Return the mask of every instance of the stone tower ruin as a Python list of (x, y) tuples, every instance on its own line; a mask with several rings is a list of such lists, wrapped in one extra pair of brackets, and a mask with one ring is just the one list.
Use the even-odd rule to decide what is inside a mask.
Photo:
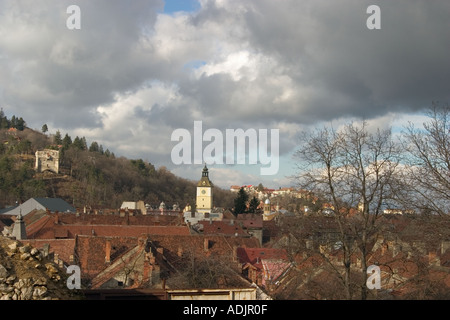
[(59, 173), (59, 158), (60, 154), (59, 150), (45, 149), (40, 151), (36, 151), (35, 155), (36, 157), (35, 166), (35, 170), (38, 172), (50, 171), (55, 173)]

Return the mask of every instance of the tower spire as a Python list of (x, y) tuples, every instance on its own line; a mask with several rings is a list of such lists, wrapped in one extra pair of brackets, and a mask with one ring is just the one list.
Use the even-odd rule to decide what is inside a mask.
[(208, 174), (208, 169), (205, 161), (205, 165), (202, 172), (202, 177), (208, 177), (209, 173)]
[(14, 235), (15, 239), (20, 240), (27, 239), (25, 222), (21, 213), (21, 208), (19, 213), (20, 214), (18, 214), (13, 228), (12, 235), (13, 237)]

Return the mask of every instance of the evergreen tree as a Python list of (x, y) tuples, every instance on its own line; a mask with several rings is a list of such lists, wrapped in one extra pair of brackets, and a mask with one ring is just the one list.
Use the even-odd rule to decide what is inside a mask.
[(78, 149), (82, 150), (83, 148), (83, 144), (81, 140), (77, 135), (73, 141), (73, 146)]
[(16, 126), (15, 128), (20, 131), (23, 131), (25, 128), (26, 124), (25, 120), (21, 117), (19, 118), (18, 118), (16, 122)]
[(239, 214), (245, 213), (247, 208), (247, 202), (249, 197), (245, 190), (242, 188), (241, 188), (238, 193), (237, 196), (234, 201), (234, 215), (236, 216)]
[(45, 134), (47, 131), (48, 133), (48, 128), (47, 124), (44, 124), (41, 129), (41, 131)]
[(62, 141), (63, 150), (67, 150), (70, 146), (71, 144), (72, 146), (72, 140), (70, 136), (66, 133), (64, 139)]
[(54, 144), (58, 145), (62, 145), (63, 140), (62, 142), (62, 140), (60, 131), (58, 131), (60, 130), (56, 131), (54, 138)]
[(15, 115), (14, 114), (11, 118), (10, 123), (10, 127), (15, 128), (17, 127), (17, 119)]
[(7, 127), (7, 120), (2, 108), (0, 110), (0, 129), (8, 128)]
[(73, 142), (73, 146), (80, 150), (88, 150), (87, 145), (86, 139), (85, 137), (79, 138), (77, 135)]
[(99, 146), (97, 142), (95, 141), (93, 141), (90, 146), (89, 149), (90, 152), (99, 152), (100, 148), (99, 150)]
[(87, 142), (85, 137), (82, 137), (81, 140), (81, 148), (82, 150), (86, 150), (88, 149), (87, 146)]
[(0, 129), (8, 129), (10, 126), (10, 124), (7, 118), (8, 117), (4, 117), (0, 119)]
[(254, 195), (249, 204), (249, 207), (248, 212), (251, 213), (256, 213), (258, 209), (259, 203), (259, 201)]

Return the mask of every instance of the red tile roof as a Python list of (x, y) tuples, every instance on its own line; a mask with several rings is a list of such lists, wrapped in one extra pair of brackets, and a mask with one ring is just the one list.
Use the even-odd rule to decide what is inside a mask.
[(237, 254), (238, 258), (241, 263), (249, 263), (259, 268), (263, 268), (262, 267), (261, 259), (284, 260), (288, 261), (288, 257), (286, 252), (284, 249), (270, 248), (237, 248)]
[(262, 215), (258, 214), (239, 214), (238, 213), (236, 222), (240, 224), (242, 224), (243, 227), (248, 229), (261, 228), (263, 227), (263, 220)]
[(107, 243), (108, 241), (111, 249), (111, 263), (126, 252), (137, 246), (139, 239), (148, 239), (154, 244), (164, 250), (164, 256), (174, 267), (181, 266), (183, 261), (183, 253), (193, 254), (198, 256), (213, 255), (231, 259), (235, 253), (235, 249), (240, 246), (251, 247), (255, 247), (259, 245), (258, 240), (254, 238), (236, 237), (230, 237), (214, 235), (209, 236), (195, 235), (141, 235), (141, 237), (95, 236), (82, 235), (77, 237), (76, 244), (76, 256), (78, 257), (83, 277), (92, 279), (108, 266), (105, 262)]
[(288, 259), (287, 253), (284, 249), (266, 248), (237, 248), (237, 254), (239, 261), (243, 266), (243, 267), (252, 266), (260, 276), (261, 285), (265, 286), (269, 280), (271, 284), (272, 284), (290, 268), (291, 264)]
[(251, 236), (245, 231), (244, 231), (240, 225), (236, 223), (231, 224), (230, 222), (220, 221), (202, 221), (198, 222), (203, 226), (203, 234), (207, 235), (211, 235), (218, 234), (216, 235), (247, 236)]
[(189, 227), (185, 225), (153, 225), (163, 221), (166, 223), (173, 223), (173, 217), (166, 218), (145, 216), (119, 217), (121, 216), (82, 215), (78, 217), (74, 214), (53, 214), (37, 211), (26, 215), (27, 237), (32, 239), (74, 238), (78, 235), (117, 236), (138, 236), (142, 234), (169, 235), (190, 235)]

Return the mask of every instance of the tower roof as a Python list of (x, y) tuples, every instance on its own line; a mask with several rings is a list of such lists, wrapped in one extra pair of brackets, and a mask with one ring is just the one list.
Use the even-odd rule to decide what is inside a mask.
[(209, 174), (208, 169), (205, 162), (205, 165), (202, 172), (202, 176), (200, 180), (197, 185), (199, 187), (212, 187), (213, 185), (209, 178)]

